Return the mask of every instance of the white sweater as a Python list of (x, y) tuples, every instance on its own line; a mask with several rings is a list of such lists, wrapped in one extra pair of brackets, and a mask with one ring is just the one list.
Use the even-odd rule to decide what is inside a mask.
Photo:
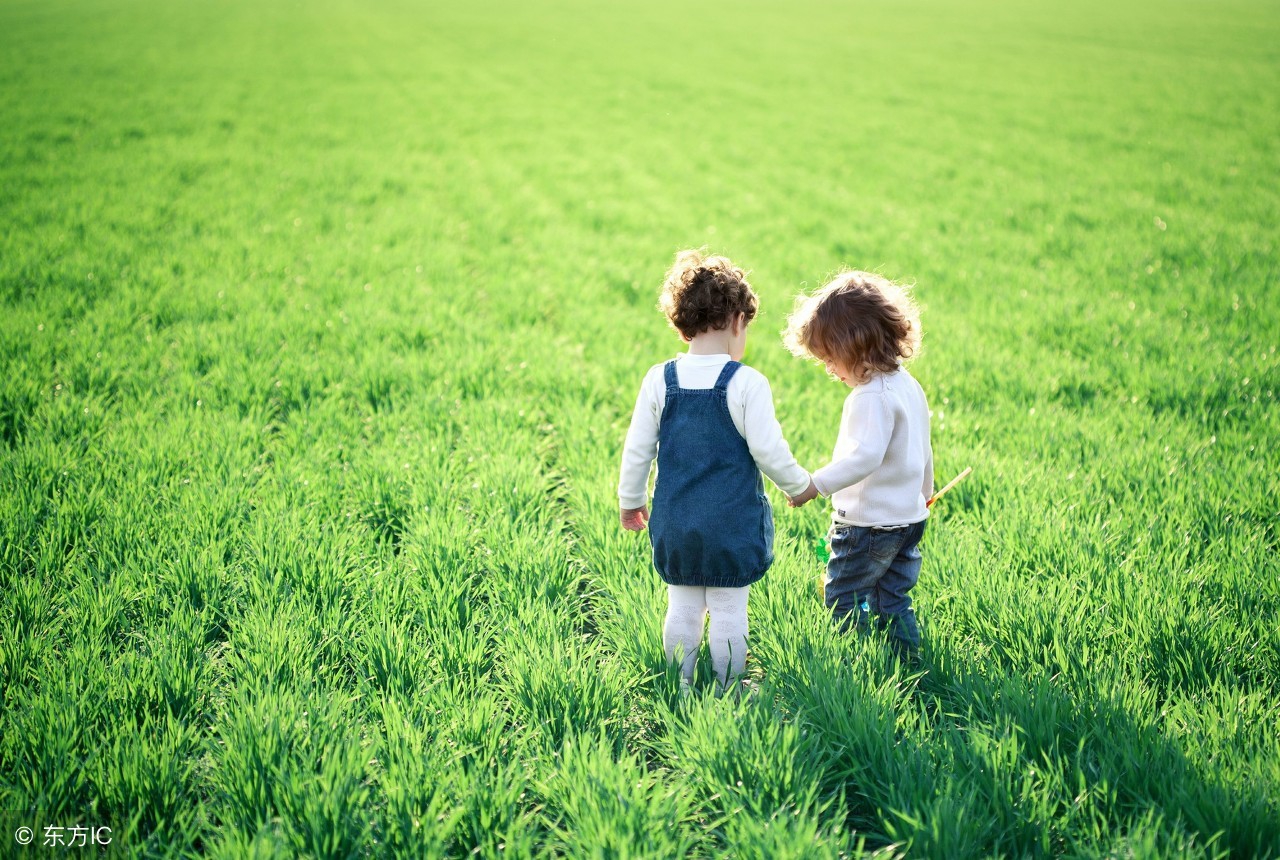
[(844, 404), (840, 430), (831, 463), (813, 474), (814, 483), (822, 495), (831, 497), (836, 521), (861, 526), (895, 526), (915, 523), (928, 517), (927, 498), (932, 494), (933, 472), (928, 403), (921, 386), (906, 370), (900, 367), (896, 372), (874, 376), (868, 383), (854, 387)]
[[(750, 453), (761, 471), (787, 495), (795, 495), (807, 489), (810, 479), (808, 472), (800, 466), (791, 452), (776, 418), (770, 387), (766, 378), (751, 367), (744, 365), (737, 370), (727, 386), (726, 400), (734, 425), (747, 442)], [(660, 420), (666, 394), (663, 362), (650, 368), (641, 385), (623, 451), (619, 488), (620, 508), (637, 509), (648, 503), (648, 477), (657, 452)], [(731, 356), (726, 354), (706, 355), (684, 354), (677, 357), (676, 378), (682, 388), (711, 389)]]

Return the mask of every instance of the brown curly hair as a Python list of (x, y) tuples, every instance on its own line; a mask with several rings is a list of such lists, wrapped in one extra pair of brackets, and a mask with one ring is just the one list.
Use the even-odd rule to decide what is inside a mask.
[(684, 250), (677, 254), (674, 264), (666, 275), (658, 305), (673, 328), (687, 339), (706, 331), (721, 329), (729, 325), (738, 313), (745, 313), (745, 322), (752, 322), (758, 310), (758, 299), (746, 279), (743, 271), (723, 256), (704, 256), (700, 250)]
[(873, 371), (890, 372), (896, 370), (900, 362), (917, 354), (921, 343), (920, 312), (906, 288), (876, 274), (850, 270), (841, 274), (810, 296), (798, 296), (795, 310), (788, 318), (784, 341), (791, 352), (800, 357), (838, 361), (850, 368), (863, 382)]

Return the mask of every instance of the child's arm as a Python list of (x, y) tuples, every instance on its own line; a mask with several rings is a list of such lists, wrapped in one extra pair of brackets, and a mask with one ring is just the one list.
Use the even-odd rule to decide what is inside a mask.
[(811, 476), (797, 461), (784, 437), (776, 415), (769, 383), (763, 375), (754, 374), (744, 392), (744, 411), (743, 420), (744, 434), (752, 457), (762, 472), (790, 498), (804, 494), (811, 485)]
[(651, 370), (643, 382), (638, 395), (623, 450), (619, 482), (620, 522), (625, 529), (636, 531), (644, 529), (648, 519), (648, 477), (657, 452), (659, 419), (659, 401), (655, 395), (653, 381), (654, 374)]
[(842, 422), (842, 443), (853, 446), (847, 455), (815, 472), (813, 478), (819, 492), (826, 497), (865, 479), (883, 462), (893, 430), (893, 413), (882, 394), (872, 391), (853, 395), (846, 400)]

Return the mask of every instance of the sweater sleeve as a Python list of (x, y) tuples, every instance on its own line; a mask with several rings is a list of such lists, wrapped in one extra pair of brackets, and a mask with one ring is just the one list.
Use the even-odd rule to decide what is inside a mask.
[(659, 422), (659, 403), (654, 391), (652, 370), (642, 383), (634, 408), (632, 418), (623, 448), (618, 495), (621, 509), (631, 510), (643, 507), (648, 503), (648, 478), (657, 453)]
[(934, 488), (934, 481), (933, 458), (931, 446), (926, 450), (926, 457), (924, 473), (922, 484), (922, 493), (923, 497), (927, 502), (933, 494)]
[(878, 392), (865, 392), (851, 397), (846, 401), (842, 423), (847, 440), (847, 454), (814, 473), (813, 477), (816, 487), (823, 496), (828, 496), (865, 479), (883, 462), (893, 430), (893, 414), (884, 396)]
[(797, 461), (790, 449), (777, 419), (769, 383), (763, 375), (756, 374), (744, 393), (744, 433), (751, 455), (762, 472), (788, 496), (795, 496), (808, 488), (811, 476)]

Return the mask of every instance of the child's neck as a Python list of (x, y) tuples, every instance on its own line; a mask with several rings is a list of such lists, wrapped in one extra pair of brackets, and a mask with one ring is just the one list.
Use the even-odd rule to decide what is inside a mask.
[(729, 354), (729, 349), (731, 337), (730, 333), (727, 329), (705, 331), (694, 336), (688, 341), (689, 345), (688, 353), (692, 355), (712, 355)]
[(867, 384), (879, 377), (888, 375), (902, 369), (901, 364), (892, 371), (886, 371), (871, 367), (865, 368), (861, 378), (856, 380), (855, 385), (859, 386)]

